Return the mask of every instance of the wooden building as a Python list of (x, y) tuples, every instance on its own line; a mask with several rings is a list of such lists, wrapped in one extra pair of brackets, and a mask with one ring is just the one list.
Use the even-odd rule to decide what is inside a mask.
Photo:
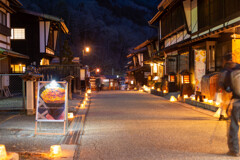
[(202, 79), (206, 74), (210, 78), (216, 76), (211, 82), (211, 85), (217, 85), (217, 78), (215, 73), (221, 70), (223, 63), (223, 55), (227, 52), (233, 52), (233, 61), (240, 63), (240, 56), (239, 52), (240, 40), (240, 0), (164, 0), (157, 6), (158, 11), (154, 17), (149, 21), (149, 25), (158, 27), (159, 35), (159, 45), (161, 57), (165, 59), (165, 75), (172, 73), (176, 73), (177, 82), (176, 82), (180, 89), (183, 84), (183, 77), (180, 73), (189, 74), (189, 81), (195, 94), (200, 94), (207, 95), (211, 100), (213, 97), (209, 97), (208, 93), (210, 89), (210, 83), (206, 84), (202, 83)]
[[(153, 85), (152, 81), (153, 81), (155, 77), (155, 81), (159, 81), (161, 76), (160, 74), (161, 74), (159, 67), (155, 68), (154, 69), (155, 64), (151, 63), (154, 58), (159, 54), (159, 51), (157, 37), (153, 37), (145, 41), (134, 48), (135, 49), (130, 50), (128, 55), (127, 56), (129, 59), (129, 66), (127, 71), (127, 75), (128, 83), (130, 89), (142, 87), (144, 85)], [(159, 62), (153, 61), (158, 65), (156, 66), (161, 66), (157, 63), (161, 63)], [(150, 66), (149, 67), (150, 62), (152, 65)]]
[[(13, 65), (14, 61), (28, 59), (29, 57), (20, 53), (18, 53), (12, 50), (11, 41), (10, 43), (11, 31), (11, 20), (10, 20), (12, 13), (13, 15), (16, 11), (11, 7), (14, 6), (20, 7), (23, 5), (17, 0), (1, 0), (0, 3), (0, 74), (8, 74), (12, 72), (11, 69), (11, 65)], [(21, 72), (25, 69), (24, 66), (21, 66), (18, 71)]]
[(11, 16), (11, 21), (12, 25), (11, 32), (12, 32), (11, 41), (12, 47), (14, 50), (29, 56), (31, 58), (25, 63), (28, 65), (32, 63), (37, 66), (42, 65), (49, 65), (54, 57), (60, 56), (59, 48), (61, 33), (66, 34), (69, 32), (63, 20), (57, 17), (45, 14), (33, 12), (28, 10), (18, 8), (17, 12)]

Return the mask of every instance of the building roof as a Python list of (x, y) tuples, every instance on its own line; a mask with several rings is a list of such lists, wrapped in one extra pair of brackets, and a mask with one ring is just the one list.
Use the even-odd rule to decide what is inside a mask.
[(64, 20), (55, 16), (50, 15), (36, 12), (24, 9), (20, 9), (20, 12), (32, 15), (34, 16), (43, 18), (43, 19), (52, 21), (59, 22), (61, 25), (61, 29), (62, 29), (64, 33), (68, 34), (69, 32), (69, 31), (67, 27), (64, 22)]
[(9, 2), (11, 2), (13, 4), (19, 6), (17, 7), (22, 7), (23, 5), (20, 1), (16, 0), (9, 0)]
[(158, 7), (158, 11), (150, 21), (149, 19), (148, 23), (151, 25), (156, 22), (156, 21), (167, 7), (172, 3), (178, 0), (162, 0), (158, 6), (157, 9)]

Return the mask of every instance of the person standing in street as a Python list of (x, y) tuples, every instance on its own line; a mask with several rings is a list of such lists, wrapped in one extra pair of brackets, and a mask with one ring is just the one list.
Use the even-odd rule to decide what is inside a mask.
[(240, 111), (240, 65), (236, 63), (232, 62), (232, 53), (229, 53), (224, 56), (224, 59), (226, 62), (224, 66), (224, 67), (226, 70), (225, 76), (224, 77), (224, 81), (223, 85), (226, 92), (232, 92), (232, 108), (231, 112), (229, 129), (228, 136), (228, 146), (229, 150), (227, 153), (227, 155), (232, 156), (239, 157), (239, 146), (238, 137), (239, 125), (238, 123)]
[(234, 63), (232, 62), (232, 58), (231, 53), (227, 54), (224, 55), (223, 62), (223, 68), (220, 73), (219, 78), (218, 87), (219, 85), (218, 91), (218, 95), (219, 95), (221, 99), (220, 114), (219, 120), (228, 120), (228, 117), (227, 110), (230, 104), (230, 102), (232, 98), (232, 92), (227, 92), (226, 90), (228, 85), (229, 87), (230, 83), (226, 82), (225, 84), (225, 79), (227, 74), (231, 72), (232, 67), (234, 67)]

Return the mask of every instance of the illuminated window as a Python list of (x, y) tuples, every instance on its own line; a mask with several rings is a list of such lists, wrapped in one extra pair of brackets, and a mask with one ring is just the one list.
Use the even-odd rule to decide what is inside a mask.
[(157, 73), (158, 69), (158, 67), (156, 63), (154, 63), (153, 68), (153, 73)]
[(26, 65), (24, 64), (11, 64), (12, 73), (24, 73), (26, 69)]
[(25, 38), (25, 29), (23, 28), (12, 28), (11, 31), (11, 39), (22, 40), (26, 39)]
[(48, 59), (43, 58), (42, 60), (41, 58), (40, 65), (49, 65), (50, 64)]
[(183, 75), (182, 78), (182, 83), (185, 84), (190, 83), (190, 76), (188, 75)]

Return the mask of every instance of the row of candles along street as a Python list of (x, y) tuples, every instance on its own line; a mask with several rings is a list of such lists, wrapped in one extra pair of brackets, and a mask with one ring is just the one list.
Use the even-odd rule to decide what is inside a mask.
[[(50, 148), (50, 154), (49, 156), (53, 158), (60, 157), (62, 156), (62, 152), (61, 147), (60, 145), (52, 145)], [(0, 144), (0, 160), (4, 160), (11, 159), (7, 153), (6, 148), (4, 144)], [(91, 90), (89, 88), (86, 93), (84, 95), (84, 99), (80, 105), (81, 106), (77, 108), (80, 109), (86, 109), (85, 105), (86, 106), (88, 104), (90, 96), (89, 94), (91, 94)], [(68, 115), (68, 119), (70, 120), (74, 119), (74, 115), (73, 112), (69, 112)]]
[[(218, 98), (217, 101), (210, 100), (206, 98), (204, 98), (203, 101), (203, 103), (216, 106), (216, 107), (220, 107), (221, 102), (220, 101)], [(196, 101), (200, 102), (199, 96), (196, 100), (196, 98), (195, 95), (191, 95), (190, 97), (187, 95), (183, 95), (183, 100), (187, 99), (191, 99), (192, 101)], [(170, 97), (170, 102), (174, 102), (178, 100), (180, 100), (180, 96), (179, 94), (177, 98), (176, 98), (173, 96)], [(144, 85), (142, 90), (141, 88), (139, 91), (139, 92), (143, 92), (144, 91), (149, 92), (150, 90), (150, 88), (148, 87)], [(161, 91), (165, 94), (168, 93), (167, 90), (165, 90)], [(157, 91), (160, 91), (160, 88), (158, 88)], [(151, 88), (151, 89), (155, 89), (153, 88)]]
[[(85, 95), (84, 99), (80, 105), (79, 109), (85, 109), (86, 107), (85, 106), (88, 102), (89, 101), (88, 94), (91, 94), (91, 90), (89, 88), (85, 94)], [(74, 114), (71, 112), (69, 113), (68, 114), (68, 119), (70, 119), (70, 120), (74, 118)]]

